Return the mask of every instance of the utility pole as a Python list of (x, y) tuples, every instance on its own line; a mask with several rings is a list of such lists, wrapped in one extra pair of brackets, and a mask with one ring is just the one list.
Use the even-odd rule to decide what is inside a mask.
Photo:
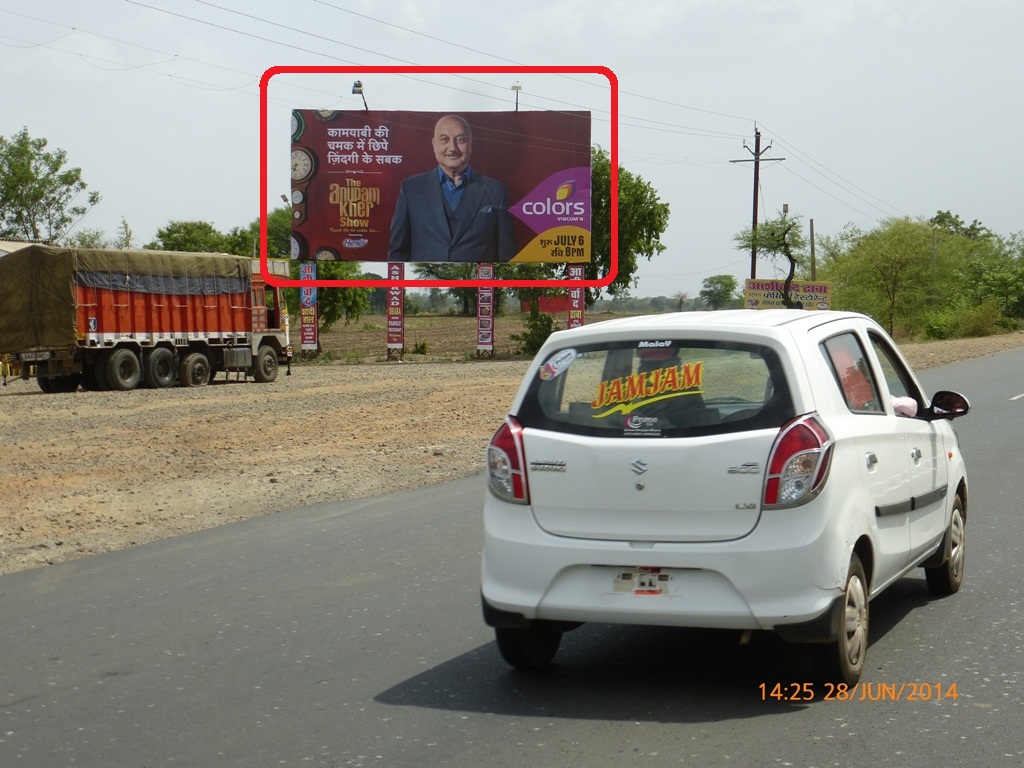
[(815, 244), (814, 221), (812, 217), (810, 220), (810, 247), (811, 269), (811, 282), (816, 281), (816, 267)]
[[(752, 162), (754, 171), (753, 190), (753, 204), (751, 234), (751, 270), (750, 275), (751, 279), (756, 278), (756, 262), (757, 254), (756, 237), (758, 213), (758, 203), (759, 179), (761, 156), (771, 148), (771, 141), (762, 151), (761, 146), (761, 135), (759, 130), (755, 127), (754, 150), (750, 149), (744, 140), (744, 148), (752, 154), (753, 158), (729, 161), (735, 163)], [(784, 160), (786, 158), (764, 158), (765, 160), (778, 161)]]

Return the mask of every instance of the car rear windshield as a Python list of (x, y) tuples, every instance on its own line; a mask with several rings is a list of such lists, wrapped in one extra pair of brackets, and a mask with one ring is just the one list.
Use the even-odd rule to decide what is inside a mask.
[(524, 426), (584, 435), (658, 438), (717, 434), (778, 427), (794, 416), (792, 401), (777, 353), (765, 346), (722, 342), (671, 340), (650, 340), (567, 347), (548, 355), (534, 377), (517, 417)]

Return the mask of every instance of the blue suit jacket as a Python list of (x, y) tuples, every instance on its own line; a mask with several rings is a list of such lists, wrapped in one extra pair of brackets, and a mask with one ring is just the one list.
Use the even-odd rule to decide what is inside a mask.
[(507, 262), (517, 253), (512, 218), (508, 210), (508, 193), (505, 185), (473, 171), (467, 179), (467, 185), (457, 210), (458, 227), (454, 233), (450, 233), (436, 167), (428, 172), (407, 178), (402, 183), (391, 225), (388, 261), (433, 262)]

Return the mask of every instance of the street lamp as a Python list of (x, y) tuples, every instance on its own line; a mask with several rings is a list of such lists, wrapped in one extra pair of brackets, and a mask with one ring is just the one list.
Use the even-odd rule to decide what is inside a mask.
[(368, 106), (365, 97), (363, 89), (363, 85), (361, 81), (358, 80), (353, 83), (352, 94), (361, 96), (364, 106), (364, 110), (368, 111)]
[(515, 111), (518, 111), (519, 101), (519, 93), (522, 89), (522, 85), (520, 81), (516, 81), (512, 84), (511, 88), (515, 93)]

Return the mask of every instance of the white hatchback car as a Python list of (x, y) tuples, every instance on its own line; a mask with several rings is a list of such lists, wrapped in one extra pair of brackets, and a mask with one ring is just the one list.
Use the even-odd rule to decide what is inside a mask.
[(531, 365), (506, 420), (490, 441), (482, 571), (483, 613), (507, 662), (520, 669), (543, 668), (555, 657), (563, 633), (585, 622), (596, 622), (773, 631), (786, 640), (813, 643), (825, 679), (854, 684), (862, 673), (868, 644), (868, 601), (916, 567), (923, 567), (932, 592), (956, 593), (963, 579), (967, 490), (965, 465), (950, 420), (969, 412), (964, 396), (943, 390), (928, 400), (896, 345), (872, 319), (853, 313), (789, 310), (741, 310), (648, 316), (609, 321), (551, 335)]

